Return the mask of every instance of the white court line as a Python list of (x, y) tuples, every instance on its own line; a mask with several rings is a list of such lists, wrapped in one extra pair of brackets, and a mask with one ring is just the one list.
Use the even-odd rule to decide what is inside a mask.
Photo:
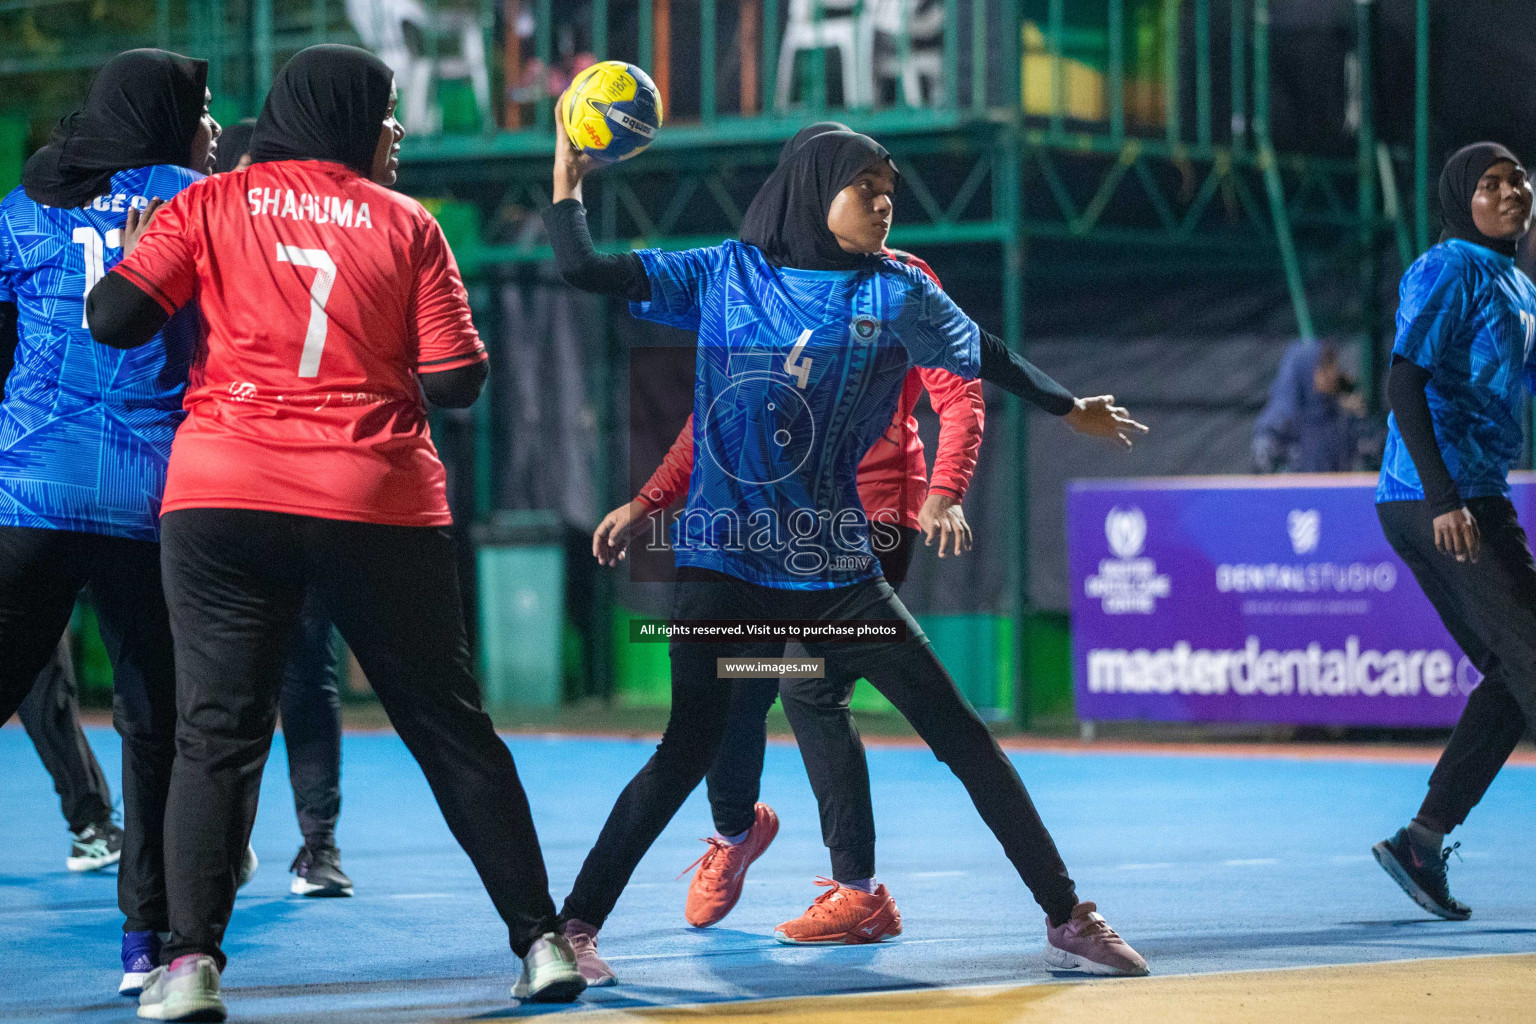
[(453, 898), (457, 894), (447, 893), (398, 893), (396, 894), (388, 894), (385, 898), (402, 900), (417, 899), (434, 899)]
[(1117, 870), (1158, 870), (1172, 868), (1176, 866), (1173, 862), (1153, 862), (1151, 863), (1132, 863), (1117, 865)]
[(944, 871), (928, 871), (910, 872), (899, 875), (899, 877), (918, 878), (956, 877), (963, 876), (966, 872), (958, 870), (948, 870)]
[(1221, 865), (1234, 867), (1243, 866), (1268, 866), (1277, 865), (1280, 863), (1278, 859), (1270, 858), (1254, 858), (1252, 859), (1232, 859), (1223, 861)]

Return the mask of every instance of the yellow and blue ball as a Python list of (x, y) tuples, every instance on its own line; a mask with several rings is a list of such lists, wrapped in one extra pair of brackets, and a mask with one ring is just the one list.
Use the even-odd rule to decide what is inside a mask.
[(653, 141), (663, 122), (662, 100), (653, 81), (641, 68), (621, 61), (603, 61), (590, 66), (577, 75), (560, 99), (559, 115), (572, 144), (579, 150), (605, 163), (621, 161), (640, 153)]

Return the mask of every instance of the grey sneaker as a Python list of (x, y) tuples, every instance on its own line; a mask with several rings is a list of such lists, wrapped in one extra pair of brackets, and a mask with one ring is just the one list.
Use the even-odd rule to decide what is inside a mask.
[(244, 887), (253, 877), (259, 865), (259, 860), (253, 848), (248, 845), (241, 864), (237, 880), (237, 890)]
[(1451, 895), (1448, 886), (1448, 859), (1461, 846), (1459, 842), (1441, 850), (1420, 850), (1411, 839), (1409, 827), (1404, 827), (1393, 836), (1373, 846), (1372, 851), (1376, 860), (1413, 901), (1436, 916), (1450, 920), (1465, 920), (1471, 917), (1472, 909)]
[(221, 997), (219, 971), (212, 956), (192, 955), (177, 958), (172, 965), (156, 967), (146, 979), (139, 1003), (138, 1016), (146, 1019), (191, 1022), (222, 1022), (226, 1020), (226, 1009)]
[(1068, 921), (1059, 926), (1052, 926), (1047, 920), (1047, 943), (1044, 960), (1051, 966), (1061, 970), (1080, 971), (1097, 975), (1142, 976), (1150, 973), (1145, 960), (1110, 927), (1092, 902), (1081, 902), (1075, 906)]
[(570, 919), (565, 926), (564, 933), (575, 953), (577, 968), (589, 987), (605, 987), (617, 984), (616, 974), (597, 952), (597, 928), (579, 919)]
[(296, 875), (289, 888), (293, 894), (309, 897), (351, 897), (354, 893), (353, 882), (341, 869), (339, 850), (333, 845), (311, 847), (306, 844), (299, 851), (289, 869)]
[(101, 823), (88, 826), (79, 833), (71, 833), (71, 848), (66, 860), (66, 868), (72, 872), (97, 871), (119, 862), (123, 843), (123, 830), (110, 820)]
[(563, 935), (551, 931), (537, 939), (523, 959), (523, 970), (520, 979), (512, 989), (512, 996), (521, 1001), (540, 1003), (573, 1002), (588, 985), (578, 968), (576, 954), (570, 941)]

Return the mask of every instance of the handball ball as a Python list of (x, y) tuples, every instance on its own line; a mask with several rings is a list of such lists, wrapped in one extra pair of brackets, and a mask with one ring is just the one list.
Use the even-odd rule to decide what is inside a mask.
[(653, 141), (663, 122), (662, 102), (654, 83), (644, 71), (634, 65), (619, 61), (603, 61), (590, 66), (578, 74), (561, 98), (559, 113), (568, 137), (577, 149), (605, 163), (621, 161), (640, 153)]

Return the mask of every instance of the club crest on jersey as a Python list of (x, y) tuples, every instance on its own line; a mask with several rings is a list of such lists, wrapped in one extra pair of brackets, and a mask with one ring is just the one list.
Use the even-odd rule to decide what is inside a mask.
[(866, 343), (873, 342), (879, 337), (882, 325), (880, 321), (868, 315), (857, 315), (850, 321), (850, 335), (856, 341)]

